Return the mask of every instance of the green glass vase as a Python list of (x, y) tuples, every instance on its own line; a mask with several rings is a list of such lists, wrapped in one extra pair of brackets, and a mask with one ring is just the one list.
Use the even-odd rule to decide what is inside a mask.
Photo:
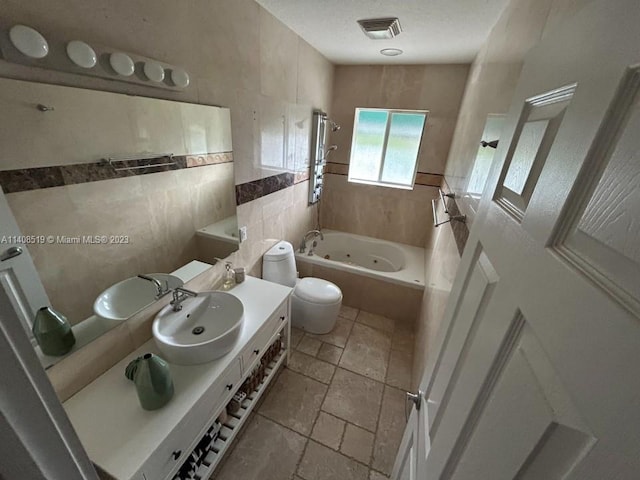
[(63, 315), (49, 307), (42, 307), (38, 311), (35, 317), (32, 330), (35, 338), (43, 353), (52, 356), (60, 356), (64, 355), (70, 351), (74, 345), (76, 340), (68, 320)]
[(135, 383), (138, 397), (142, 408), (146, 410), (155, 410), (161, 408), (169, 402), (174, 393), (174, 387), (168, 363), (164, 360), (156, 355), (148, 353), (129, 363), (125, 371), (125, 376)]

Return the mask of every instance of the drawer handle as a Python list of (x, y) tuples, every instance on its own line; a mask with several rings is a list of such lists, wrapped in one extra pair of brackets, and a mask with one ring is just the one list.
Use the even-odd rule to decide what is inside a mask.
[(280, 320), (283, 321), (285, 320), (285, 316), (280, 316)]
[(172, 454), (174, 460), (178, 460), (180, 457), (182, 453), (181, 449), (176, 451), (175, 450)]
[(258, 355), (260, 353), (260, 349), (254, 349), (253, 352), (254, 354)]
[(227, 390), (230, 390), (228, 391), (232, 390), (233, 386), (233, 384), (227, 384), (226, 386)]

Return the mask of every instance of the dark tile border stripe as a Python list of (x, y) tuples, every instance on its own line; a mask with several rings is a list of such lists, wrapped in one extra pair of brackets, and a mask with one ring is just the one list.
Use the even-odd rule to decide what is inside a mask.
[[(8, 170), (0, 171), (0, 184), (5, 194), (54, 187), (77, 184), (149, 174), (216, 164), (233, 162), (233, 152), (222, 152), (218, 153), (196, 156), (164, 156), (122, 161), (113, 161), (111, 165), (105, 162), (99, 162)], [(135, 168), (128, 170), (115, 170), (121, 168)], [(158, 166), (170, 162), (174, 164)]]
[[(469, 236), (469, 229), (466, 223), (458, 221), (452, 221), (448, 224), (451, 226), (456, 243), (457, 248), (460, 256), (462, 256), (465, 247)], [(453, 216), (462, 214), (456, 201), (455, 198), (451, 198), (447, 197), (447, 207), (449, 211), (449, 215)], [(443, 181), (443, 189), (447, 192), (452, 192), (445, 178)]]
[(296, 174), (289, 172), (283, 173), (241, 184), (236, 185), (236, 204), (239, 205), (243, 204), (294, 185), (296, 183)]
[[(435, 187), (439, 187), (442, 185), (444, 176), (441, 174), (437, 174), (426, 172), (417, 172), (415, 181), (415, 185)], [(327, 162), (325, 169), (326, 174), (340, 175), (344, 176), (348, 175), (348, 169), (349, 165), (347, 164), (335, 162)]]

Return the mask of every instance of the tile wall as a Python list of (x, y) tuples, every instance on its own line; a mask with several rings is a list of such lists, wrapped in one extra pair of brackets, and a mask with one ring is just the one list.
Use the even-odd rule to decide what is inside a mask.
[[(378, 66), (336, 66), (331, 118), (341, 125), (341, 130), (331, 133), (329, 142), (339, 147), (331, 155), (326, 178), (322, 214), (323, 227), (376, 237), (422, 247), (427, 243), (432, 222), (430, 201), (437, 190), (428, 186), (440, 187), (469, 68), (466, 64), (446, 65)], [(349, 162), (355, 110), (358, 107), (409, 109), (423, 109), (429, 111), (426, 127), (419, 154), (417, 186), (411, 191), (346, 183)]]
[[(23, 23), (37, 28), (42, 34), (103, 44), (182, 66), (191, 74), (191, 85), (180, 93), (97, 78), (51, 71), (0, 61), (0, 77), (50, 83), (229, 107), (231, 111), (235, 172), (235, 181), (237, 185), (301, 169), (296, 178), (302, 182), (240, 205), (237, 209), (239, 224), (248, 226), (248, 239), (231, 258), (235, 265), (246, 267), (249, 272), (259, 275), (261, 255), (280, 238), (297, 239), (315, 222), (316, 208), (307, 206), (306, 158), (299, 153), (305, 151), (306, 133), (289, 142), (284, 135), (283, 119), (309, 119), (303, 130), (309, 133), (312, 108), (330, 111), (334, 68), (324, 57), (252, 0), (227, 0), (184, 2), (129, 1), (119, 0), (106, 4), (97, 0), (71, 0), (62, 8), (54, 8), (45, 0), (27, 2), (8, 0), (3, 3), (3, 17), (8, 22)], [(124, 355), (150, 337), (150, 320), (164, 303), (164, 299), (48, 370), (51, 379), (61, 399), (67, 398), (118, 361)], [(186, 285), (192, 288), (211, 288), (221, 276), (223, 267), (217, 266)], [(70, 200), (63, 194), (62, 202), (68, 205)], [(131, 181), (123, 179), (102, 184)], [(52, 209), (52, 219), (58, 214)]]

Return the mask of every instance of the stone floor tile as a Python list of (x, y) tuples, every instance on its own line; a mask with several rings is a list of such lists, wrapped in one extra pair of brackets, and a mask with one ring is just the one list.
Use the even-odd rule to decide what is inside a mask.
[(296, 348), (300, 341), (302, 339), (304, 335), (304, 331), (300, 329), (293, 327), (291, 327), (291, 348)]
[(345, 422), (335, 417), (324, 412), (320, 412), (312, 431), (311, 438), (333, 449), (338, 450), (342, 439), (345, 427)]
[(368, 468), (349, 458), (313, 441), (309, 441), (305, 452), (297, 472), (299, 476), (306, 480), (367, 480), (368, 476)]
[(300, 341), (296, 349), (302, 352), (315, 357), (319, 350), (322, 343), (318, 340), (305, 335)]
[(412, 353), (414, 351), (415, 339), (415, 332), (404, 328), (397, 328), (393, 333), (391, 349), (396, 350)]
[(388, 476), (381, 473), (377, 472), (373, 470), (370, 470), (369, 476), (369, 480), (389, 480), (389, 478)]
[(259, 409), (259, 413), (306, 436), (310, 434), (327, 389), (326, 385), (287, 369), (284, 369)]
[(355, 320), (357, 316), (359, 311), (357, 308), (351, 307), (342, 304), (339, 314), (340, 317), (346, 318), (350, 320)]
[(386, 333), (368, 326), (356, 323), (353, 327), (352, 331), (339, 363), (339, 366), (381, 382), (385, 381), (389, 358), (389, 353), (391, 345), (391, 337)]
[(407, 391), (411, 389), (411, 385), (413, 362), (413, 355), (407, 352), (392, 350), (390, 354), (389, 363), (386, 380), (385, 383), (394, 387)]
[(379, 315), (367, 312), (361, 310), (356, 318), (356, 322), (391, 333), (395, 330), (395, 322), (393, 319)]
[(354, 322), (341, 317), (338, 317), (336, 324), (330, 333), (322, 335), (306, 334), (306, 336), (343, 348), (345, 347), (348, 338), (351, 332)]
[[(215, 476), (216, 480), (234, 480), (240, 478), (244, 480), (280, 480), (290, 478), (295, 472), (297, 464), (304, 450), (306, 438), (259, 415), (255, 415), (250, 421), (235, 447), (219, 471)], [(276, 462), (272, 461), (276, 456), (280, 460)]]
[(330, 383), (332, 377), (336, 367), (329, 363), (320, 360), (298, 351), (292, 352), (287, 368), (312, 378), (326, 384)]
[(337, 365), (343, 352), (342, 348), (323, 342), (316, 357), (332, 364)]
[(374, 439), (374, 434), (352, 424), (347, 424), (340, 450), (345, 455), (361, 462), (367, 465), (370, 463)]
[(373, 432), (376, 428), (383, 390), (383, 384), (343, 369), (337, 368), (322, 406), (323, 410), (347, 421)]
[(374, 445), (373, 457), (371, 467), (390, 476), (398, 449), (400, 445), (406, 424), (404, 409), (405, 407), (405, 392), (398, 389), (386, 386), (384, 392), (380, 417)]

